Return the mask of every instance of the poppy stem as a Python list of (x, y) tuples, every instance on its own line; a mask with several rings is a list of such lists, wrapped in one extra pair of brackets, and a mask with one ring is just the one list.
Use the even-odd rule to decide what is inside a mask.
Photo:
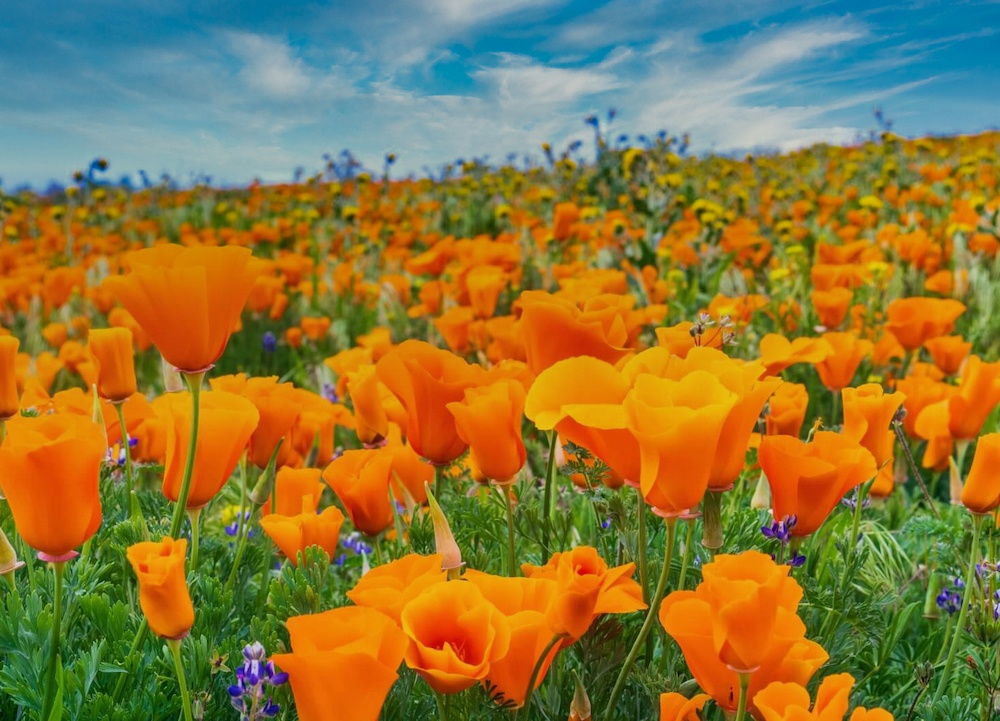
[[(143, 617), (140, 628), (135, 637), (126, 657), (126, 662), (136, 653), (144, 641), (149, 628), (147, 620)], [(132, 673), (121, 673), (115, 687), (111, 697), (113, 702), (117, 703), (127, 681), (130, 680), (134, 681), (134, 677)]]
[(525, 695), (525, 699), (522, 706), (515, 715), (514, 721), (519, 721), (521, 709), (529, 709), (532, 696), (542, 667), (545, 661), (548, 657), (554, 646), (562, 640), (562, 636), (556, 635), (549, 642), (536, 662), (533, 668)]
[(508, 576), (512, 577), (516, 577), (518, 567), (516, 550), (513, 502), (510, 496), (512, 490), (509, 485), (498, 485), (497, 490), (502, 495), (505, 507), (507, 524), (508, 538)]
[(695, 523), (694, 519), (686, 519), (687, 530), (685, 538), (685, 543), (677, 586), (677, 590), (683, 590), (690, 561), (695, 527)]
[(643, 624), (622, 666), (603, 716), (605, 718), (611, 718), (617, 702), (623, 692), (626, 680), (640, 653), (646, 638), (649, 634), (655, 622), (660, 604), (665, 593), (673, 553), (676, 534), (676, 517), (666, 518), (666, 546), (662, 569)]
[(965, 587), (963, 593), (963, 601), (956, 622), (953, 636), (940, 681), (935, 692), (932, 707), (937, 708), (942, 695), (949, 682), (958, 648), (963, 638), (964, 624), (965, 619), (973, 592), (977, 563), (979, 552), (980, 539), (983, 522), (987, 515), (973, 513), (973, 536), (968, 568), (965, 580)]
[(59, 655), (59, 643), (62, 615), (63, 579), (66, 561), (51, 562), (55, 577), (55, 585), (53, 601), (54, 606), (50, 638), (50, 648), (46, 676), (45, 694), (41, 719), (46, 720), (50, 717), (55, 698), (57, 682), (56, 678)]
[(448, 721), (447, 702), (447, 698), (441, 693), (436, 691), (434, 692), (439, 714), (439, 721)]
[(739, 690), (739, 697), (737, 713), (734, 721), (744, 721), (746, 715), (748, 702), (748, 690), (751, 674), (747, 673), (739, 673), (738, 676), (740, 689)]
[(636, 487), (636, 496), (638, 503), (637, 511), (638, 523), (637, 553), (638, 561), (639, 581), (642, 592), (643, 601), (647, 604), (649, 603), (649, 595), (647, 569), (648, 559), (648, 548), (646, 506), (645, 500), (640, 489)]
[[(130, 445), (123, 408), (124, 403), (113, 403), (119, 421), (119, 425), (125, 456), (125, 475), (127, 490), (127, 506), (131, 518), (142, 518), (142, 512), (135, 491), (135, 477), (131, 456)], [(142, 523), (145, 527), (145, 519)]]
[(200, 414), (200, 396), (206, 371), (183, 374), (190, 391), (192, 402), (192, 410), (191, 429), (184, 472), (178, 497), (172, 520), (170, 536), (177, 539), (182, 528), (195, 462)]
[(192, 529), (192, 546), (190, 567), (192, 571), (197, 568), (199, 553), (200, 525), (200, 520), (201, 508), (188, 510), (187, 513)]
[(444, 473), (444, 466), (440, 465), (434, 465), (435, 478), (434, 485), (434, 494), (436, 498), (442, 498)]
[(550, 549), (552, 528), (551, 513), (553, 488), (555, 484), (556, 468), (556, 445), (558, 441), (558, 434), (554, 429), (549, 432), (549, 454), (543, 491), (543, 531), (542, 564), (547, 563), (550, 557)]
[(182, 709), (184, 714), (185, 721), (193, 721), (190, 698), (188, 690), (180, 652), (181, 648), (181, 640), (167, 640), (167, 644), (173, 658), (174, 665), (178, 680), (181, 698)]

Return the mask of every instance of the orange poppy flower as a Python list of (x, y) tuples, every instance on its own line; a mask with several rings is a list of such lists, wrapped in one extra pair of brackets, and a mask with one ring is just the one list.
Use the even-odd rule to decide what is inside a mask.
[(815, 366), (823, 385), (832, 391), (837, 392), (850, 385), (856, 372), (862, 361), (871, 353), (873, 345), (870, 341), (858, 338), (854, 333), (834, 333), (825, 333), (822, 337), (833, 349), (833, 353)]
[(953, 395), (948, 399), (949, 429), (953, 438), (967, 440), (977, 438), (987, 418), (1000, 401), (1000, 361), (986, 364), (977, 355), (969, 357), (963, 369), (957, 394)]
[(17, 415), (20, 407), (16, 369), (19, 341), (16, 337), (9, 335), (0, 336), (0, 420), (8, 419)]
[(927, 340), (923, 344), (930, 354), (936, 366), (946, 375), (953, 375), (959, 372), (963, 363), (968, 356), (972, 348), (972, 343), (966, 341), (960, 336), (938, 336)]
[(629, 352), (626, 346), (628, 339), (627, 315), (632, 303), (617, 295), (600, 295), (591, 297), (582, 304), (582, 309), (571, 301), (542, 291), (524, 291), (516, 302), (520, 309), (520, 323), (524, 331), (524, 338), (528, 367), (536, 375), (563, 359), (578, 356), (589, 356), (614, 364)]
[(723, 332), (715, 330), (709, 331), (702, 337), (695, 338), (690, 331), (695, 325), (688, 320), (674, 325), (656, 328), (655, 332), (659, 346), (666, 349), (672, 354), (684, 359), (690, 350), (697, 347), (705, 347), (722, 348), (724, 339)]
[(662, 693), (659, 700), (660, 715), (658, 721), (701, 721), (698, 712), (702, 710), (705, 704), (711, 697), (706, 694), (697, 694), (689, 699), (678, 692)]
[[(308, 468), (298, 469), (283, 467), (276, 472), (274, 493), (277, 503), (276, 507), (273, 512), (281, 515), (292, 516), (304, 512), (316, 513), (325, 486), (321, 480), (321, 470)], [(272, 513), (270, 498), (261, 509), (262, 517)]]
[[(232, 474), (259, 420), (259, 413), (251, 402), (240, 396), (223, 391), (203, 391), (200, 396), (200, 420), (193, 471), (187, 505), (189, 510), (203, 507), (221, 490)], [(189, 392), (168, 395), (163, 404), (166, 420), (166, 441), (163, 494), (172, 501), (177, 501), (188, 455), (192, 405)]]
[(402, 502), (408, 493), (412, 500), (419, 503), (426, 499), (422, 486), (423, 482), (431, 479), (433, 471), (427, 465), (415, 463), (412, 450), (400, 443), (373, 449), (348, 450), (329, 464), (322, 474), (323, 478), (340, 499), (355, 528), (368, 535), (375, 536), (393, 524), (393, 511), (391, 495)]
[(442, 558), (440, 554), (434, 554), (427, 556), (412, 553), (386, 564), (377, 566), (361, 577), (354, 587), (346, 595), (356, 605), (375, 609), (388, 616), (398, 623), (402, 610), (408, 602), (422, 593), (424, 589), (431, 585), (447, 581), (447, 573), (442, 568)]
[(801, 384), (785, 382), (776, 389), (768, 401), (769, 411), (766, 417), (766, 430), (768, 435), (786, 435), (798, 437), (801, 431), (808, 405), (809, 399), (808, 392), (805, 386)]
[(924, 408), (945, 399), (956, 391), (955, 387), (928, 376), (917, 376), (911, 375), (896, 381), (895, 388), (906, 397), (903, 406), (906, 412), (903, 422), (904, 431), (912, 438), (922, 437), (918, 434), (916, 427), (917, 420)]
[(477, 366), (472, 366), (453, 354), (422, 341), (405, 341), (381, 358), (376, 365), (377, 376), (399, 400), (407, 412), (406, 438), (419, 455), (435, 464), (443, 465), (452, 461), (465, 452), (467, 445), (458, 434), (454, 418), (447, 408), (448, 403), (460, 401), (466, 389), (476, 384), (483, 370)]
[(383, 397), (374, 365), (364, 365), (348, 375), (346, 386), (354, 411), (355, 429), (359, 439), (362, 443), (369, 445), (378, 443), (388, 435), (389, 420), (383, 404)]
[(242, 396), (252, 403), (259, 413), (259, 420), (250, 440), (248, 459), (259, 468), (264, 469), (282, 437), (286, 439), (278, 453), (276, 464), (280, 466), (286, 463), (293, 449), (289, 436), (299, 416), (302, 406), (296, 389), (292, 383), (278, 383), (278, 376), (247, 378), (244, 373), (233, 376), (219, 376), (211, 380), (212, 388)]
[(303, 508), (303, 512), (293, 515), (270, 514), (261, 518), (261, 527), (290, 562), (297, 567), (299, 554), (312, 546), (320, 546), (333, 560), (339, 539), (339, 533), (344, 520), (343, 513), (335, 507), (330, 506), (319, 513)]
[(223, 353), (262, 266), (247, 248), (235, 246), (203, 246), (185, 247), (173, 244), (161, 244), (125, 255), (131, 271), (128, 275), (107, 277), (104, 283), (148, 335), (166, 360), (183, 372), (199, 372), (211, 367)]
[(510, 642), (510, 625), (506, 617), (473, 584), (452, 581), (430, 585), (403, 607), (400, 617), (400, 626), (410, 641), (404, 657), (406, 664), (425, 680), (434, 691), (447, 694), (458, 693), (487, 678), (493, 661), (499, 660), (507, 654)]
[(832, 510), (848, 491), (876, 476), (877, 466), (871, 453), (855, 441), (834, 432), (818, 431), (809, 444), (789, 436), (766, 436), (762, 439), (758, 454), (759, 463), (768, 480), (772, 493), (774, 518), (779, 519), (794, 515), (798, 519), (791, 533), (797, 536), (806, 536), (818, 529)]
[(896, 298), (886, 308), (886, 327), (900, 342), (908, 350), (916, 350), (928, 340), (951, 333), (957, 318), (966, 310), (966, 306), (957, 300), (920, 297)]
[(1000, 461), (1000, 433), (990, 433), (979, 437), (971, 467), (962, 490), (961, 501), (970, 511), (981, 514), (990, 513), (1000, 506), (1000, 479), (997, 475), (996, 470)]
[(801, 337), (790, 341), (784, 336), (779, 334), (766, 334), (760, 341), (759, 345), (760, 357), (759, 361), (766, 367), (768, 374), (775, 375), (790, 366), (800, 363), (815, 365), (822, 363), (834, 353), (834, 349), (824, 342), (822, 338)]
[(837, 287), (829, 290), (814, 290), (809, 294), (813, 307), (820, 324), (829, 329), (836, 329), (842, 324), (847, 315), (853, 296), (852, 289)]
[(857, 442), (871, 452), (879, 469), (892, 459), (894, 438), (891, 433), (887, 436), (892, 421), (906, 397), (901, 393), (885, 394), (881, 385), (872, 383), (842, 390), (844, 419), (843, 430), (844, 436)]
[(510, 379), (501, 379), (487, 386), (466, 389), (463, 401), (450, 403), (446, 406), (454, 417), (458, 434), (471, 448), (471, 453), (483, 475), (499, 483), (512, 482), (526, 461), (526, 453), (522, 438), (521, 429), (525, 399), (525, 388), (520, 382)]
[(137, 392), (137, 385), (133, 355), (133, 344), (132, 333), (126, 328), (109, 328), (90, 331), (88, 338), (89, 349), (97, 361), (98, 382), (98, 392), (101, 397), (113, 401), (120, 402)]
[(397, 670), (406, 650), (407, 640), (394, 621), (373, 609), (348, 606), (313, 615), (292, 617), (285, 622), (290, 635), (291, 653), (272, 655), (271, 660), (288, 674), (298, 716), (303, 721), (322, 721), (329, 718), (331, 709), (336, 708), (337, 718), (346, 721), (371, 721), (379, 717), (386, 696), (398, 677)]
[[(810, 696), (803, 684), (775, 682), (753, 695), (753, 703), (763, 721), (842, 721), (849, 707), (849, 694), (856, 680), (849, 674), (843, 673), (824, 678), (817, 691), (815, 704), (811, 704)], [(867, 709), (860, 707), (851, 712), (850, 721), (893, 721), (893, 715), (883, 709)]]
[(139, 603), (151, 630), (161, 637), (172, 640), (178, 640), (187, 636), (195, 620), (195, 614), (186, 579), (185, 565), (188, 540), (165, 537), (159, 542), (142, 542), (130, 546), (127, 551), (127, 557), (133, 568), (139, 582)]
[(0, 486), (9, 504), (18, 532), (31, 547), (51, 558), (65, 557), (96, 533), (103, 519), (99, 489), (100, 468), (106, 452), (104, 430), (87, 417), (66, 413), (57, 413), (33, 417), (16, 416), (6, 422), (7, 437), (0, 449)]
[(469, 302), (477, 318), (484, 319), (491, 318), (494, 314), (499, 297), (508, 284), (507, 275), (502, 268), (492, 265), (473, 267), (465, 277), (465, 283), (468, 290)]

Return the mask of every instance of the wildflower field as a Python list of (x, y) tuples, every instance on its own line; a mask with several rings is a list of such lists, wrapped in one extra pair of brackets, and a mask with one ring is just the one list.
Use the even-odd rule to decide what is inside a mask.
[(910, 140), (887, 133), (856, 145), (738, 158), (689, 156), (680, 140), (661, 135), (639, 150), (600, 142), (593, 163), (546, 149), (547, 164), (525, 169), (465, 163), (439, 179), (398, 180), (340, 165), (291, 185), (130, 189), (102, 181), (103, 159), (60, 194), (0, 194), (0, 519), (0, 719), (393, 721), (397, 719), (849, 721), (992, 719), (1000, 709), (1000, 444), (996, 408), (1000, 400), (1000, 133)]

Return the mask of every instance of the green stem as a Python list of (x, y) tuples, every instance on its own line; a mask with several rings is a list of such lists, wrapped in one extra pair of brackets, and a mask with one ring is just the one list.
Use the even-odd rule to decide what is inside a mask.
[(197, 451), (197, 442), (200, 417), (200, 395), (206, 371), (201, 372), (185, 374), (184, 378), (190, 391), (192, 402), (192, 411), (191, 428), (185, 467), (177, 502), (174, 512), (171, 525), (170, 536), (176, 539), (181, 531), (192, 479)]
[(192, 709), (180, 652), (181, 646), (181, 640), (167, 640), (167, 644), (172, 655), (180, 689), (181, 700), (185, 721), (192, 721)]
[(666, 546), (663, 564), (656, 588), (640, 632), (622, 666), (603, 716), (605, 718), (611, 718), (617, 702), (620, 697), (629, 674), (637, 659), (646, 638), (650, 632), (656, 620), (659, 607), (665, 592), (672, 558), (676, 533), (676, 518), (666, 518)]
[(983, 521), (988, 516), (980, 514), (973, 514), (973, 538), (963, 594), (963, 602), (956, 623), (948, 654), (942, 674), (933, 699), (932, 706), (937, 708), (941, 697), (949, 681), (958, 649), (963, 637), (964, 623), (974, 588), (976, 568), (979, 551), (980, 538)]
[(235, 581), (243, 554), (246, 546), (247, 538), (249, 534), (248, 521), (246, 522), (247, 528), (243, 528), (243, 532), (238, 535), (237, 544), (232, 568), (224, 588), (224, 592), (227, 593), (231, 590)]
[(508, 536), (508, 576), (515, 577), (518, 575), (518, 569), (515, 538), (515, 531), (513, 503), (510, 496), (511, 492), (511, 488), (506, 485), (498, 485), (497, 488), (504, 501), (506, 516)]
[(739, 683), (739, 698), (736, 718), (735, 721), (744, 721), (747, 712), (748, 694), (748, 689), (751, 677), (751, 673), (738, 673)]
[(555, 485), (556, 471), (556, 445), (558, 441), (558, 435), (554, 429), (549, 434), (549, 455), (547, 465), (545, 483), (543, 491), (543, 534), (542, 561), (543, 565), (548, 562), (550, 555), (551, 536), (552, 530), (551, 514), (553, 485)]
[(683, 590), (685, 584), (686, 576), (690, 562), (695, 527), (695, 523), (693, 519), (686, 520), (687, 530), (685, 538), (685, 547), (683, 552), (681, 565), (677, 588), (679, 590)]
[(439, 716), (439, 721), (448, 721), (447, 702), (446, 697), (441, 693), (434, 691), (435, 699), (437, 704)]
[(434, 490), (434, 494), (436, 498), (440, 499), (442, 496), (444, 484), (444, 466), (440, 465), (435, 465), (434, 468), (435, 473)]
[(831, 419), (830, 425), (832, 427), (837, 425), (840, 414), (841, 391), (833, 391), (832, 394), (833, 400), (832, 404)]
[(556, 635), (549, 642), (536, 662), (533, 668), (526, 691), (523, 705), (518, 710), (514, 717), (514, 721), (519, 721), (521, 710), (525, 710), (529, 708), (533, 693), (542, 667), (554, 646), (562, 640), (562, 636)]
[(636, 488), (638, 527), (637, 552), (639, 576), (639, 581), (642, 591), (643, 601), (648, 605), (649, 599), (648, 577), (647, 575), (648, 563), (647, 512), (645, 500), (640, 489)]
[(868, 491), (875, 480), (873, 477), (870, 481), (859, 486), (856, 496), (852, 523), (851, 534), (846, 552), (845, 565), (845, 586), (846, 584), (846, 576), (849, 565), (858, 544), (859, 537), (861, 513), (862, 507)]
[[(143, 617), (140, 628), (135, 637), (128, 653), (126, 657), (126, 661), (132, 657), (138, 650), (144, 641), (148, 630), (148, 622)], [(118, 701), (127, 681), (134, 681), (135, 677), (132, 673), (120, 673), (111, 698), (116, 705)]]
[(201, 508), (187, 510), (187, 514), (192, 528), (192, 539), (191, 560), (190, 567), (192, 571), (197, 568), (199, 555), (200, 527), (200, 522)]
[(125, 474), (127, 489), (127, 505), (131, 518), (140, 518), (142, 514), (135, 491), (135, 481), (134, 470), (131, 458), (130, 445), (123, 408), (123, 403), (119, 402), (113, 404), (119, 421), (119, 427), (125, 454)]
[(63, 578), (65, 565), (65, 561), (51, 563), (55, 576), (54, 607), (50, 639), (50, 649), (47, 667), (45, 693), (41, 720), (46, 721), (50, 717), (56, 693), (57, 680), (56, 676), (59, 652), (59, 643), (62, 615)]

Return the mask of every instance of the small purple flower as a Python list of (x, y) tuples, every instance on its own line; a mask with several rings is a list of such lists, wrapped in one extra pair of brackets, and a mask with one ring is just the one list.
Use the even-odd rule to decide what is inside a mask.
[(790, 559), (786, 563), (793, 568), (798, 568), (805, 564), (806, 560), (806, 556), (802, 554), (797, 551), (795, 551)]
[(273, 353), (277, 347), (277, 339), (274, 333), (270, 331), (266, 331), (261, 338), (262, 350), (267, 353)]
[(321, 395), (331, 403), (338, 403), (340, 400), (339, 396), (334, 385), (329, 383), (323, 383), (321, 389)]
[(787, 544), (791, 538), (791, 531), (797, 523), (797, 517), (794, 515), (783, 517), (782, 520), (773, 522), (770, 526), (764, 526), (760, 529), (762, 533), (766, 538), (778, 540), (783, 545)]
[(264, 647), (256, 641), (243, 648), (244, 664), (236, 670), (237, 683), (227, 688), (233, 706), (241, 715), (241, 721), (258, 721), (262, 719), (275, 717), (280, 711), (280, 707), (272, 701), (270, 696), (265, 696), (267, 688), (279, 686), (287, 682), (289, 674), (276, 672), (273, 662), (268, 661)]

